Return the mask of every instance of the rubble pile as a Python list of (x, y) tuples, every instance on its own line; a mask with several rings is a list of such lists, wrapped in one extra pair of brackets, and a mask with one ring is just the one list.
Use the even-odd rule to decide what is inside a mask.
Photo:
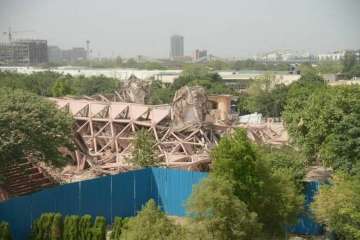
[[(69, 179), (73, 176), (83, 177), (86, 179), (89, 175), (81, 176), (85, 169), (95, 175), (112, 174), (129, 170), (134, 167), (127, 161), (131, 156), (133, 148), (132, 143), (138, 130), (145, 129), (152, 134), (155, 140), (154, 151), (157, 152), (163, 166), (190, 169), (206, 169), (210, 162), (209, 152), (218, 142), (222, 135), (227, 134), (232, 130), (239, 127), (247, 129), (249, 138), (258, 143), (283, 144), (288, 140), (286, 131), (281, 124), (270, 123), (254, 124), (240, 124), (236, 121), (230, 119), (230, 106), (231, 96), (226, 95), (214, 96), (207, 96), (205, 90), (200, 87), (190, 87), (186, 86), (178, 90), (175, 95), (173, 101), (170, 105), (148, 105), (137, 103), (143, 101), (146, 93), (138, 79), (133, 78), (128, 84), (129, 89), (118, 92), (116, 100), (108, 96), (104, 96), (80, 99), (62, 98), (51, 98), (59, 108), (71, 114), (75, 120), (75, 128), (74, 140), (77, 146), (77, 151), (67, 154), (74, 159), (76, 167), (60, 174), (65, 179)], [(122, 99), (127, 101), (118, 101)]]

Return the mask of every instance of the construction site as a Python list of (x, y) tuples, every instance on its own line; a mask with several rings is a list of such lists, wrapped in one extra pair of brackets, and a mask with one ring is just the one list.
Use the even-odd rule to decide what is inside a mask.
[(138, 130), (144, 129), (152, 135), (155, 141), (153, 149), (160, 161), (159, 166), (192, 170), (208, 171), (211, 167), (210, 150), (217, 145), (222, 136), (229, 134), (237, 128), (245, 128), (249, 137), (253, 142), (277, 145), (283, 145), (288, 143), (288, 136), (282, 122), (275, 122), (271, 119), (256, 121), (239, 121), (239, 116), (231, 112), (231, 95), (208, 95), (202, 87), (191, 87), (185, 86), (177, 91), (171, 103), (162, 105), (148, 105), (144, 103), (147, 96), (147, 83), (133, 76), (120, 89), (109, 95), (86, 96), (79, 98), (66, 97), (58, 98), (48, 98), (61, 110), (69, 113), (74, 119), (74, 136), (75, 150), (70, 150), (64, 147), (58, 150), (66, 157), (70, 158), (72, 163), (62, 169), (58, 169), (41, 162), (25, 162), (14, 166), (10, 166), (3, 171), (6, 181), (2, 188), (2, 199), (25, 194), (50, 186), (59, 184), (79, 181), (105, 175), (111, 175), (136, 169), (136, 166), (129, 162), (133, 149), (133, 141)]

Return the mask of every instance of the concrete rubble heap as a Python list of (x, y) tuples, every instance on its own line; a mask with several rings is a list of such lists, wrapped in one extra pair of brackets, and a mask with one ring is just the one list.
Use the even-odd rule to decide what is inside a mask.
[(191, 87), (185, 86), (177, 91), (171, 104), (159, 105), (148, 105), (131, 102), (144, 99), (145, 91), (138, 91), (143, 86), (138, 79), (132, 78), (138, 84), (126, 86), (137, 90), (128, 89), (127, 94), (129, 96), (134, 93), (132, 98), (124, 98), (129, 102), (121, 102), (119, 98), (115, 99), (108, 96), (95, 97), (83, 99), (59, 98), (51, 98), (59, 108), (71, 114), (75, 119), (75, 135), (74, 139), (77, 146), (75, 153), (68, 153), (76, 162), (76, 170), (81, 172), (88, 167), (99, 174), (111, 174), (128, 170), (134, 167), (128, 161), (133, 149), (132, 142), (138, 129), (146, 129), (152, 134), (156, 142), (154, 148), (161, 160), (161, 166), (174, 167), (189, 169), (202, 169), (207, 168), (210, 162), (209, 152), (218, 142), (222, 135), (229, 133), (236, 127), (241, 127), (247, 129), (249, 137), (257, 143), (283, 144), (287, 142), (287, 135), (281, 123), (276, 127), (272, 123), (252, 124), (239, 124), (230, 118), (230, 106), (231, 96), (226, 95), (214, 96), (207, 96), (205, 90), (199, 86)]
[(75, 119), (75, 142), (78, 148), (73, 156), (76, 160), (78, 171), (88, 166), (101, 173), (112, 173), (127, 170), (132, 167), (127, 160), (131, 155), (132, 142), (138, 129), (146, 128), (157, 142), (153, 149), (158, 152), (164, 166), (188, 168), (195, 168), (204, 163), (209, 163), (209, 149), (215, 145), (226, 128), (218, 128), (213, 124), (205, 121), (207, 98), (204, 89), (197, 87), (185, 87), (177, 92), (172, 105), (148, 105), (133, 103), (102, 101), (66, 99), (53, 98), (59, 108), (70, 113)]
[[(143, 105), (147, 93), (146, 84), (133, 77), (114, 95), (106, 96), (101, 95), (79, 99), (69, 98), (50, 98), (58, 108), (72, 115), (75, 120), (74, 129), (74, 142), (77, 150), (73, 151), (63, 147), (59, 149), (62, 154), (73, 159), (75, 164), (67, 166), (62, 170), (51, 167), (41, 162), (31, 162), (13, 166), (6, 172), (13, 174), (7, 178), (11, 181), (4, 185), (6, 189), (0, 189), (0, 197), (5, 199), (9, 195), (21, 195), (58, 182), (70, 182), (93, 178), (99, 175), (110, 174), (127, 171), (134, 168), (128, 160), (131, 156), (133, 148), (133, 141), (138, 130), (145, 129), (152, 134), (156, 143), (153, 147), (163, 166), (197, 170), (207, 170), (211, 161), (209, 154), (210, 150), (216, 145), (224, 134), (230, 134), (236, 128), (246, 128), (250, 139), (257, 143), (262, 143), (279, 145), (288, 143), (287, 133), (282, 123), (264, 122), (250, 122), (244, 123), (239, 120), (238, 116), (234, 117), (230, 113), (231, 95), (216, 95), (208, 96), (203, 88), (185, 86), (177, 91), (171, 104), (157, 105)], [(25, 167), (29, 170), (20, 172), (29, 173), (30, 181), (18, 172)]]

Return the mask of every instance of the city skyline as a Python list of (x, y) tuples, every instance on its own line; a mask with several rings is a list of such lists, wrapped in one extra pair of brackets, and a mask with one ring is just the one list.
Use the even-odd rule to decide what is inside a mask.
[[(110, 57), (114, 56), (131, 57), (138, 55), (143, 55), (156, 58), (167, 58), (169, 54), (169, 37), (174, 34), (181, 34), (186, 40), (185, 55), (190, 56), (195, 49), (207, 49), (216, 56), (223, 57), (251, 57), (259, 53), (280, 49), (305, 50), (316, 54), (341, 49), (360, 49), (360, 33), (356, 24), (360, 21), (360, 2), (355, 0), (338, 1), (334, 0), (324, 0), (314, 1), (306, 0), (299, 2), (294, 6), (283, 0), (272, 2), (266, 0), (244, 1), (227, 0), (222, 2), (210, 2), (203, 0), (195, 2), (188, 0), (183, 1), (175, 8), (173, 3), (163, 0), (157, 0), (150, 2), (134, 2), (126, 0), (121, 3), (114, 0), (108, 0), (106, 5), (99, 1), (90, 2), (83, 0), (73, 2), (68, 0), (62, 1), (56, 0), (49, 2), (37, 0), (31, 2), (22, 0), (0, 0), (0, 32), (6, 31), (10, 25), (14, 30), (35, 30), (15, 37), (47, 39), (49, 45), (55, 45), (65, 49), (76, 47), (86, 47), (86, 40), (90, 40), (94, 57), (101, 56)], [(1, 35), (1, 41), (6, 40), (6, 35)]]

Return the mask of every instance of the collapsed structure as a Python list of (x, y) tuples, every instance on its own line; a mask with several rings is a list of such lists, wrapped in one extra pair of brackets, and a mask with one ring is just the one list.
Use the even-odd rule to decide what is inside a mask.
[[(133, 151), (133, 141), (138, 130), (144, 129), (152, 135), (155, 141), (153, 148), (160, 160), (161, 166), (201, 170), (207, 170), (211, 161), (209, 154), (210, 150), (216, 145), (224, 134), (228, 134), (236, 128), (246, 128), (250, 139), (257, 143), (284, 144), (288, 142), (287, 132), (281, 123), (266, 122), (256, 123), (240, 123), (238, 118), (231, 115), (230, 111), (231, 95), (220, 95), (208, 96), (203, 88), (185, 86), (177, 91), (171, 104), (157, 105), (146, 105), (142, 103), (146, 96), (146, 85), (133, 78), (118, 91), (114, 95), (106, 96), (101, 95), (79, 99), (69, 98), (50, 98), (58, 108), (72, 115), (75, 120), (74, 129), (74, 142), (77, 150), (71, 151), (65, 148), (58, 149), (62, 154), (73, 159), (75, 163), (62, 170), (52, 168), (42, 163), (27, 163), (21, 166), (15, 166), (7, 171), (12, 174), (9, 178), (13, 182), (8, 182), (3, 186), (11, 186), (0, 193), (8, 193), (12, 196), (25, 194), (60, 182), (69, 182), (92, 178), (98, 175), (113, 174), (130, 170), (134, 167), (129, 161)], [(27, 178), (21, 176), (19, 172), (30, 173)]]
[[(191, 87), (185, 86), (177, 91), (171, 105), (148, 105), (135, 103), (112, 101), (102, 95), (100, 101), (95, 98), (80, 99), (62, 98), (51, 98), (60, 109), (71, 114), (75, 120), (75, 142), (78, 147), (74, 154), (69, 154), (75, 161), (79, 172), (88, 166), (98, 173), (111, 174), (127, 170), (133, 167), (129, 162), (133, 149), (133, 141), (138, 130), (145, 129), (152, 135), (156, 143), (153, 150), (157, 152), (163, 166), (191, 169), (206, 169), (210, 162), (209, 150), (217, 144), (222, 135), (231, 132), (234, 128), (241, 127), (247, 129), (249, 138), (258, 143), (264, 143), (283, 144), (287, 142), (287, 135), (281, 123), (274, 124), (270, 122), (258, 124), (238, 124), (236, 120), (231, 118), (230, 109), (231, 95), (207, 96), (205, 90), (200, 87)], [(127, 93), (132, 93), (133, 99), (140, 99), (132, 92), (129, 88)], [(140, 98), (144, 96), (140, 90)]]
[(218, 142), (220, 137), (227, 129), (205, 121), (207, 113), (207, 97), (204, 90), (196, 87), (192, 88), (185, 87), (175, 94), (173, 105), (149, 105), (119, 102), (67, 99), (52, 98), (59, 108), (71, 114), (75, 119), (75, 141), (78, 148), (72, 157), (76, 160), (78, 170), (83, 170), (87, 164), (100, 172), (109, 173), (123, 171), (132, 167), (127, 161), (131, 156), (132, 148), (132, 142), (138, 129), (145, 129), (152, 134), (156, 142), (155, 148), (159, 153), (159, 157), (162, 161), (162, 165), (173, 167), (195, 168), (204, 163), (210, 163), (208, 152)]

